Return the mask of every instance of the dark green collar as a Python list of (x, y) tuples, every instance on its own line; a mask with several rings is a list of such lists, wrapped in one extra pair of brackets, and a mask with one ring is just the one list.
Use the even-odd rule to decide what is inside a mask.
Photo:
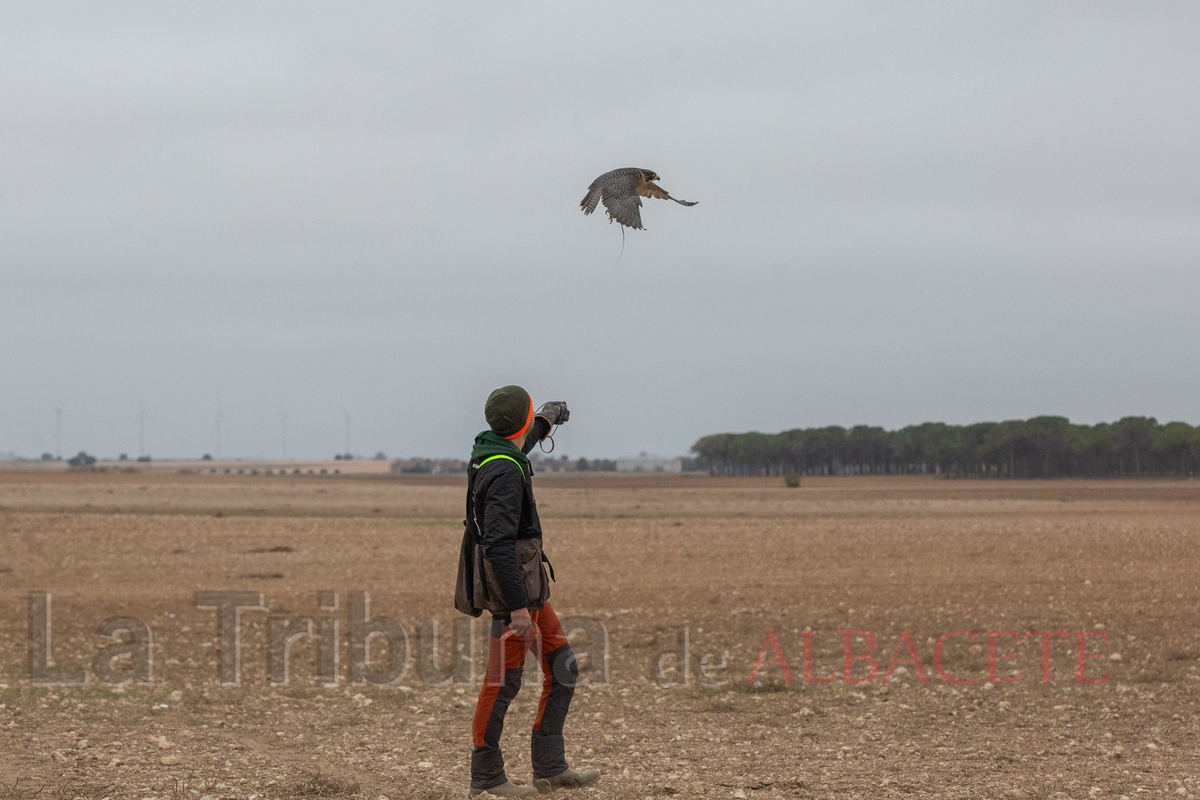
[(498, 435), (490, 430), (486, 430), (476, 436), (470, 459), (474, 463), (478, 463), (492, 456), (500, 455), (507, 456), (517, 461), (526, 476), (531, 475), (532, 471), (531, 465), (526, 455), (513, 442)]

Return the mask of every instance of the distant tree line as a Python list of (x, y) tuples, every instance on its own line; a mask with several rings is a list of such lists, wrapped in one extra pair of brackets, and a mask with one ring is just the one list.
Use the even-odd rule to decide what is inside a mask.
[(1183, 422), (1160, 424), (1153, 417), (1126, 417), (1114, 423), (1078, 425), (1061, 416), (1041, 416), (1030, 419), (960, 425), (926, 423), (891, 431), (863, 424), (848, 429), (838, 426), (790, 430), (774, 434), (756, 432), (704, 436), (690, 448), (713, 475), (829, 475), (936, 474), (954, 477), (1004, 477), (1017, 478), (1191, 476), (1200, 464), (1200, 429)]

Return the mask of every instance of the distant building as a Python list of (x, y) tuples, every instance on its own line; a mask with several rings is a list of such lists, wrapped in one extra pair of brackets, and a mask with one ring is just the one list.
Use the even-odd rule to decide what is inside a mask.
[(679, 457), (667, 459), (650, 456), (644, 453), (636, 458), (616, 459), (616, 471), (622, 473), (681, 473), (683, 469), (683, 458)]
[(467, 467), (467, 462), (456, 459), (435, 459), (411, 458), (393, 460), (390, 465), (390, 473), (395, 474), (430, 474), (441, 475), (466, 473)]

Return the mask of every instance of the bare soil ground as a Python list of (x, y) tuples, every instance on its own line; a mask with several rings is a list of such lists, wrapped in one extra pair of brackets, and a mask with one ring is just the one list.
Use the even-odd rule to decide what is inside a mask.
[[(1200, 782), (1200, 482), (990, 482), (903, 478), (810, 479), (790, 490), (778, 479), (570, 477), (537, 479), (547, 549), (558, 576), (551, 600), (560, 617), (589, 617), (607, 628), (610, 683), (578, 688), (566, 730), (570, 761), (603, 769), (603, 782), (578, 797), (1047, 797), (1196, 796)], [(0, 483), (0, 799), (104, 797), (139, 800), (466, 797), (474, 686), (429, 686), (417, 664), (422, 619), (440, 622), (440, 664), (450, 662), (453, 586), (463, 510), (463, 482), (453, 477), (329, 478), (5, 472)], [(31, 679), (29, 592), (51, 594), (53, 668), (83, 671), (111, 642), (95, 633), (111, 617), (135, 617), (153, 630), (153, 685), (36, 686)], [(371, 616), (398, 620), (408, 633), (412, 664), (395, 686), (349, 685), (350, 595), (369, 592)], [(287, 686), (272, 686), (268, 666), (268, 620), (273, 617), (339, 619), (339, 685), (320, 685), (313, 639), (294, 644)], [(221, 685), (217, 612), (197, 609), (197, 591), (262, 591), (266, 610), (241, 613), (240, 686)], [(529, 781), (528, 726), (537, 707), (537, 687), (528, 686), (510, 711), (505, 743), (511, 777)], [(1086, 680), (1078, 681), (1076, 639), (1050, 639), (1051, 681), (1043, 683), (1042, 639), (984, 634), (1027, 631), (1108, 632), (1087, 638)], [(860, 659), (845, 682), (843, 631), (868, 631), (877, 639), (878, 676)], [(777, 664), (754, 668), (771, 630), (777, 635), (794, 683)], [(576, 640), (587, 676), (600, 678), (600, 643)], [(805, 634), (812, 634), (812, 678), (839, 677), (832, 683), (805, 682)], [(683, 681), (678, 632), (687, 628), (690, 651), (688, 686)], [(941, 675), (933, 658), (936, 641), (955, 630), (977, 633), (948, 639), (943, 652)], [(320, 591), (338, 593), (338, 611), (320, 610)], [(487, 625), (474, 626), (480, 676)], [(382, 668), (389, 651), (376, 645), (371, 663)], [(904, 664), (882, 679), (897, 648)], [(908, 630), (920, 666), (900, 643)], [(860, 635), (850, 641), (856, 655), (869, 647)]]

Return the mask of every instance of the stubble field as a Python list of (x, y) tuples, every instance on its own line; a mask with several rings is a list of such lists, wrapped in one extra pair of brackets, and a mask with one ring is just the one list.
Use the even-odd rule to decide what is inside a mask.
[[(560, 618), (591, 620), (593, 636), (574, 639), (590, 685), (578, 687), (566, 729), (569, 761), (604, 770), (600, 785), (573, 793), (582, 798), (1119, 797), (1200, 795), (1200, 489), (1196, 482), (990, 482), (905, 478), (806, 479), (800, 489), (786, 489), (780, 479), (540, 477), (535, 480), (548, 553), (558, 574), (551, 600)], [(439, 668), (452, 667), (453, 587), (463, 511), (463, 480), (420, 476), (387, 479), (0, 472), (0, 800), (85, 797), (139, 800), (466, 797), (474, 687), (445, 684), (418, 657), (439, 622)], [(87, 686), (35, 685), (30, 654), (31, 625), (46, 627), (33, 599), (48, 595), (53, 671), (92, 670), (96, 654), (119, 643), (96, 634), (112, 618), (137, 619), (153, 634), (152, 684), (102, 682), (92, 673)], [(393, 686), (350, 685), (353, 597), (369, 595), (369, 617), (395, 619), (407, 632), (410, 664)], [(273, 685), (268, 646), (270, 619), (338, 620), (337, 686), (325, 686), (318, 674), (319, 641), (301, 638), (291, 647), (287, 685)], [(241, 611), (238, 685), (222, 685), (218, 612), (197, 608), (198, 593), (261, 592), (263, 609)], [(529, 781), (528, 732), (539, 690), (527, 685), (510, 711), (504, 740), (511, 778)], [(845, 641), (858, 656), (874, 637), (877, 676), (866, 659), (853, 659), (847, 684)], [(481, 680), (487, 625), (475, 623), (476, 681)], [(376, 639), (369, 668), (384, 670), (391, 652)], [(603, 682), (604, 644), (595, 622), (607, 631), (608, 683)], [(1049, 642), (1049, 682), (1043, 682), (1043, 641)], [(680, 647), (685, 628), (689, 650), (686, 675)], [(1077, 660), (1081, 632), (1088, 658)]]

